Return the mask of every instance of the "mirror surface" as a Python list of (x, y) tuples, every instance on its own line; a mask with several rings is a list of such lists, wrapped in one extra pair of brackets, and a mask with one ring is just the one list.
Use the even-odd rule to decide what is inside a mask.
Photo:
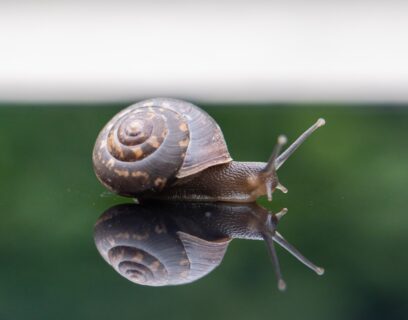
[(250, 106), (246, 105), (212, 106), (196, 103), (212, 115), (222, 129), (232, 157), (242, 161), (267, 161), (278, 134), (285, 134), (290, 142), (319, 117), (324, 117), (327, 123), (289, 159), (279, 171), (279, 179), (290, 191), (286, 194), (276, 192), (272, 203), (259, 199), (261, 205), (274, 213), (286, 206), (289, 210), (278, 230), (305, 255), (326, 268), (324, 277), (318, 277), (277, 246), (277, 251), (288, 288), (284, 293), (278, 292), (264, 242), (235, 240), (230, 243), (221, 265), (202, 280), (183, 286), (155, 287), (138, 286), (124, 279), (102, 260), (95, 247), (92, 234), (95, 222), (102, 213), (114, 205), (133, 201), (110, 194), (96, 179), (92, 168), (91, 153), (98, 132), (111, 117), (129, 103), (97, 107), (4, 105), (0, 109), (0, 249), (3, 257), (0, 266), (0, 319), (86, 319), (133, 318), (200, 319), (222, 318), (249, 319), (254, 313), (259, 318), (280, 320), (301, 318), (310, 319), (401, 319), (408, 314), (408, 256), (405, 251), (408, 240), (408, 222), (406, 192), (408, 177), (408, 113), (406, 109), (393, 107), (323, 106)]

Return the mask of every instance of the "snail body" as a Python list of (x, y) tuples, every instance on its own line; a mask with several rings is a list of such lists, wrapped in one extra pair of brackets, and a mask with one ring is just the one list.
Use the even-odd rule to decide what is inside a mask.
[(93, 153), (94, 170), (99, 180), (110, 190), (121, 195), (145, 199), (153, 198), (162, 200), (197, 201), (254, 202), (258, 197), (266, 194), (271, 201), (274, 189), (287, 190), (279, 182), (276, 171), (312, 132), (325, 123), (321, 118), (279, 156), (280, 149), (286, 141), (285, 136), (280, 136), (268, 162), (243, 162), (233, 161), (230, 155), (221, 130), (215, 121), (205, 112), (191, 103), (175, 99), (165, 98), (155, 98), (136, 103), (120, 112), (109, 121), (98, 136)]
[(273, 242), (277, 243), (318, 274), (323, 274), (323, 269), (316, 266), (303, 256), (276, 231), (278, 223), (285, 211), (274, 215), (255, 203), (213, 203), (167, 201), (163, 202), (154, 201), (141, 204), (127, 204), (117, 205), (107, 210), (96, 222), (94, 230), (94, 237), (97, 248), (104, 259), (121, 275), (131, 281), (138, 284), (152, 286), (178, 285), (193, 282), (212, 272), (222, 261), (231, 240), (236, 239), (264, 240), (270, 253), (280, 289), (285, 289), (285, 284), (280, 273), (279, 263), (274, 249)]

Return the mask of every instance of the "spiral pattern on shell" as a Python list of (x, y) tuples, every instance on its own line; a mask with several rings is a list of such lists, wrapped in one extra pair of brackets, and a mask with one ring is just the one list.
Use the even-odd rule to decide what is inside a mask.
[[(143, 285), (154, 286), (175, 285), (189, 283), (203, 277), (217, 267), (222, 260), (230, 239), (221, 239), (214, 242), (199, 238), (188, 233), (186, 228), (180, 228), (172, 217), (159, 206), (154, 208), (131, 204), (122, 204), (111, 208), (101, 216), (94, 226), (94, 237), (96, 246), (103, 258), (121, 275), (132, 282)], [(195, 224), (191, 229), (200, 230), (199, 225)]]
[(109, 262), (116, 270), (120, 274), (129, 280), (136, 283), (144, 285), (165, 285), (168, 274), (166, 269), (163, 265), (157, 258), (142, 250), (135, 248), (123, 246), (117, 246), (108, 251)]
[(160, 191), (178, 177), (183, 177), (193, 174), (210, 166), (231, 161), (229, 154), (220, 129), (211, 117), (199, 108), (189, 103), (180, 100), (164, 98), (156, 98), (137, 103), (125, 109), (112, 118), (100, 133), (95, 144), (93, 155), (94, 170), (100, 181), (109, 189), (119, 194), (133, 196), (148, 190), (153, 191)]

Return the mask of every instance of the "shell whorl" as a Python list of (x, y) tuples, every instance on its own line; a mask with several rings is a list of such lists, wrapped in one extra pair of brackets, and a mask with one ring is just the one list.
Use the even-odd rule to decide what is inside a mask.
[(94, 237), (97, 248), (104, 259), (121, 275), (132, 282), (143, 285), (156, 286), (175, 285), (189, 283), (203, 277), (217, 267), (222, 260), (227, 248), (230, 239), (223, 237), (214, 242), (203, 239), (188, 233), (187, 229), (178, 227), (176, 222), (166, 214), (159, 213), (149, 207), (128, 204), (124, 204), (113, 207), (103, 214), (95, 224)]
[(175, 179), (191, 175), (217, 164), (225, 163), (231, 160), (220, 129), (213, 119), (201, 109), (189, 103), (180, 100), (165, 98), (157, 98), (139, 102), (123, 110), (111, 119), (98, 136), (93, 153), (93, 160), (95, 172), (100, 181), (111, 190), (117, 193), (130, 196), (137, 195), (145, 191), (160, 191)]
[(120, 274), (132, 282), (144, 285), (158, 286), (167, 284), (168, 273), (166, 268), (158, 259), (142, 249), (126, 246), (114, 246), (108, 252), (108, 259), (113, 268)]

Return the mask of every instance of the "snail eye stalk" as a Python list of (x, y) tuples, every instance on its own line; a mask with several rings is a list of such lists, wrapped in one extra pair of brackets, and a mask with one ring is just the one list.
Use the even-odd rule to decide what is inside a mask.
[(307, 140), (315, 130), (324, 125), (325, 125), (325, 121), (323, 118), (319, 118), (316, 122), (301, 135), (280, 155), (281, 148), (286, 144), (287, 140), (286, 136), (282, 135), (278, 136), (277, 142), (269, 159), (266, 165), (262, 170), (260, 174), (261, 181), (265, 184), (267, 199), (272, 202), (272, 194), (275, 189), (281, 190), (283, 193), (287, 193), (289, 190), (280, 183), (276, 172), (303, 142)]
[(283, 292), (286, 288), (286, 284), (282, 277), (279, 260), (277, 256), (276, 250), (274, 244), (273, 237), (276, 231), (276, 226), (279, 220), (287, 211), (286, 208), (279, 212), (280, 216), (269, 214), (267, 217), (265, 224), (265, 228), (262, 234), (263, 238), (267, 245), (267, 247), (271, 260), (278, 283), (278, 289)]
[(280, 135), (277, 140), (277, 142), (273, 149), (272, 153), (265, 167), (262, 171), (263, 173), (268, 174), (272, 174), (276, 172), (276, 161), (278, 157), (283, 146), (287, 143), (287, 139), (285, 135)]
[(315, 272), (319, 275), (324, 275), (324, 268), (318, 267), (308, 259), (301, 254), (297, 249), (283, 238), (283, 236), (276, 231), (276, 226), (282, 217), (287, 213), (287, 209), (285, 208), (278, 213), (273, 215), (269, 214), (265, 224), (265, 228), (262, 233), (263, 238), (267, 245), (268, 251), (270, 255), (275, 274), (278, 282), (278, 289), (282, 291), (286, 289), (286, 284), (282, 276), (279, 262), (274, 244), (275, 241), (278, 244), (306, 266)]
[(308, 259), (301, 254), (296, 248), (284, 239), (282, 235), (280, 235), (276, 230), (275, 233), (273, 237), (272, 237), (274, 241), (287, 251), (306, 266), (315, 272), (319, 275), (323, 275), (325, 270), (322, 268), (317, 266)]
[(262, 170), (260, 174), (261, 178), (265, 181), (266, 192), (268, 200), (272, 202), (272, 194), (274, 189), (277, 188), (281, 190), (288, 190), (280, 184), (277, 177), (276, 172), (276, 160), (284, 144), (286, 144), (287, 140), (286, 136), (280, 135), (277, 140), (277, 142), (273, 150), (269, 160), (266, 165)]
[(276, 253), (275, 247), (273, 241), (271, 237), (267, 235), (263, 235), (264, 239), (267, 244), (268, 251), (270, 255), (275, 274), (278, 282), (278, 289), (282, 291), (286, 290), (286, 284), (284, 280), (283, 279), (280, 268), (279, 260)]
[(283, 153), (276, 158), (275, 163), (275, 167), (277, 171), (294, 152), (307, 138), (311, 136), (312, 133), (320, 127), (324, 126), (326, 122), (323, 118), (319, 118), (316, 122), (295, 140)]

